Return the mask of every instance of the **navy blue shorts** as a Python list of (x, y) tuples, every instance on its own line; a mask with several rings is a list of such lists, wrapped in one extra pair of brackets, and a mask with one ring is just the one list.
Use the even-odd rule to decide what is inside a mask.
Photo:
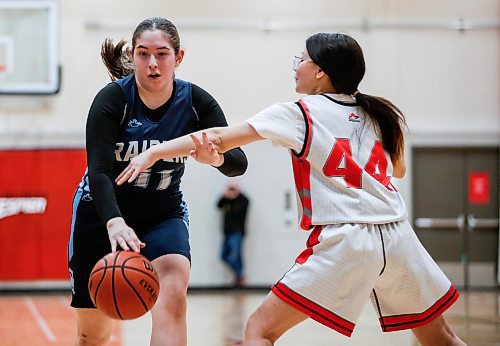
[[(93, 204), (80, 199), (77, 192), (74, 202), (74, 207), (68, 251), (69, 257), (69, 270), (71, 278), (72, 292), (71, 306), (78, 308), (94, 308), (88, 290), (88, 281), (91, 271), (95, 265), (102, 257), (111, 252), (111, 248), (106, 227), (101, 222)], [(181, 217), (173, 217), (148, 225), (130, 225), (147, 247), (141, 248), (141, 254), (151, 261), (163, 255), (170, 254), (179, 254), (185, 256), (191, 262), (188, 227), (188, 217), (187, 212)]]

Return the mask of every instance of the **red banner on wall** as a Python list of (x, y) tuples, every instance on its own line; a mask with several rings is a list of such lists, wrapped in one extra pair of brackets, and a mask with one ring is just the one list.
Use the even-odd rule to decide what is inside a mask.
[(469, 186), (468, 190), (469, 194), (469, 204), (488, 204), (490, 199), (489, 192), (490, 185), (489, 178), (489, 172), (470, 172), (469, 175)]
[(70, 232), (73, 195), (86, 167), (85, 153), (83, 149), (49, 149), (45, 150), (0, 150), (0, 280), (18, 281), (25, 280), (55, 280), (68, 279), (67, 262), (67, 245)]

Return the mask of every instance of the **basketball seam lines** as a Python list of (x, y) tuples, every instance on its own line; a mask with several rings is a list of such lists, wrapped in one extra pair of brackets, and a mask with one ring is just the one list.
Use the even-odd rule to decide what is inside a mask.
[[(106, 275), (106, 271), (108, 267), (107, 265), (107, 261), (104, 257), (103, 259), (105, 263), (104, 272), (97, 285), (94, 296), (94, 303), (96, 306), (97, 308), (97, 298), (98, 292), (102, 283), (103, 282)], [(90, 275), (92, 276), (92, 275), (94, 272)]]
[(122, 319), (123, 321), (123, 317), (120, 312), (118, 305), (117, 298), (115, 292), (115, 270), (117, 261), (120, 255), (120, 253), (118, 253), (115, 258), (113, 265), (112, 274), (112, 294), (116, 312), (117, 312), (121, 320)]
[[(159, 286), (159, 281), (152, 275), (148, 272), (144, 270), (135, 268), (136, 267), (123, 266), (123, 268), (140, 272), (148, 276)], [(92, 272), (90, 276), (91, 276), (100, 271), (105, 270), (108, 268), (113, 268), (113, 266), (107, 266), (100, 268)]]
[[(125, 273), (125, 268), (123, 265), (129, 260), (133, 258), (129, 258), (123, 262), (123, 264), (121, 268), (122, 275), (125, 280), (129, 286), (134, 292), (139, 299), (141, 303), (145, 309), (146, 312), (149, 311), (146, 304), (142, 298), (142, 297), (129, 280), (126, 276)], [(130, 268), (128, 269), (133, 269), (139, 272), (145, 273), (140, 270), (138, 270), (134, 268)]]

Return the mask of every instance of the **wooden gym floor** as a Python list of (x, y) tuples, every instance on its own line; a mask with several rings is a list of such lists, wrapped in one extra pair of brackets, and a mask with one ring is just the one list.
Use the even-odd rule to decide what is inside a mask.
[[(0, 345), (7, 346), (72, 345), (75, 329), (74, 314), (69, 305), (69, 293), (45, 293), (37, 294), (9, 293), (0, 295)], [(253, 290), (201, 291), (195, 290), (188, 293), (188, 310), (189, 346), (224, 346), (237, 345), (234, 341), (241, 339), (246, 319), (262, 300), (267, 292)], [(284, 346), (335, 346), (350, 345), (391, 346), (417, 346), (417, 342), (409, 331), (386, 333), (381, 332), (371, 303), (367, 302), (365, 309), (350, 339), (338, 334), (323, 326), (309, 320), (288, 332), (277, 344)], [(460, 299), (445, 315), (456, 332), (471, 346), (500, 346), (500, 291), (466, 292), (462, 291)], [(116, 323), (111, 345), (116, 346), (149, 346), (150, 318), (148, 313), (139, 319)]]

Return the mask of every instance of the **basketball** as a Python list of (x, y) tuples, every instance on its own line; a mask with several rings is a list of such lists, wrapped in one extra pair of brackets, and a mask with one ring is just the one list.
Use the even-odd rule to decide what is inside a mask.
[(129, 320), (142, 316), (153, 307), (158, 297), (159, 291), (159, 279), (150, 261), (138, 253), (127, 251), (116, 251), (118, 252), (108, 254), (98, 261), (91, 272), (88, 285), (90, 295), (93, 302), (96, 307), (111, 318), (125, 320)]

